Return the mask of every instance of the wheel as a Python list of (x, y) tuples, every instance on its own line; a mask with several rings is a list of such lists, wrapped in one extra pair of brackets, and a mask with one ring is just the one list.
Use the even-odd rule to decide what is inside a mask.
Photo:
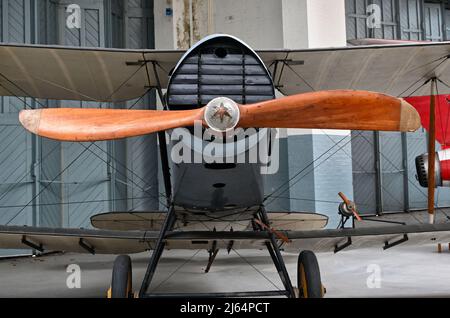
[(300, 298), (322, 298), (324, 295), (324, 290), (321, 282), (320, 271), (317, 259), (315, 255), (312, 251), (302, 251), (298, 258), (298, 270), (297, 277), (299, 293)]
[(132, 295), (132, 271), (131, 258), (127, 255), (121, 255), (115, 258), (112, 274), (112, 278), (111, 287), (108, 293), (108, 297), (113, 298), (130, 298)]

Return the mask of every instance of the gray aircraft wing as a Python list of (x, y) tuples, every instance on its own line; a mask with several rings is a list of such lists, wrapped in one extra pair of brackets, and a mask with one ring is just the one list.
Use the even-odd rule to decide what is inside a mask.
[[(158, 236), (159, 231), (118, 231), (79, 229), (57, 229), (22, 226), (0, 226), (0, 248), (11, 249), (27, 249), (34, 248), (43, 251), (58, 251), (106, 254), (136, 253), (152, 249)], [(317, 252), (329, 252), (359, 248), (372, 247), (384, 249), (400, 245), (420, 245), (441, 242), (450, 242), (450, 222), (436, 225), (425, 224), (385, 226), (350, 229), (340, 229), (297, 231), (281, 231), (293, 242), (282, 245), (285, 251), (297, 251), (308, 249)], [(167, 234), (167, 249), (210, 249), (215, 240), (218, 248), (226, 249), (231, 246), (235, 249), (264, 249), (264, 244), (269, 238), (269, 234), (264, 231), (259, 232), (251, 231), (174, 231)]]
[(161, 81), (161, 87), (166, 87), (169, 73), (184, 53), (183, 51), (140, 50), (130, 50), (52, 46), (5, 44), (0, 44), (0, 96), (11, 96), (32, 97), (46, 99), (94, 101), (99, 102), (116, 102), (130, 100), (142, 96), (151, 88), (157, 85), (156, 73)]
[[(166, 87), (170, 72), (182, 56), (185, 51), (109, 49), (7, 44), (0, 44), (0, 96), (22, 96), (46, 99), (77, 100), (112, 102), (129, 100), (140, 97), (157, 84), (156, 73), (160, 79), (162, 88)], [(284, 95), (289, 95), (317, 90), (344, 89), (357, 89), (381, 92), (401, 97), (426, 95), (430, 92), (422, 85), (429, 77), (436, 76), (442, 81), (439, 93), (450, 94), (450, 72), (447, 72), (449, 66), (450, 42), (405, 43), (390, 45), (378, 45), (316, 49), (288, 50), (261, 50), (257, 52), (271, 72), (276, 86)]]
[(450, 74), (449, 70), (450, 42), (424, 42), (422, 43), (408, 43), (381, 45), (355, 46), (351, 47), (301, 50), (262, 51), (258, 53), (266, 63), (270, 63), (275, 85), (283, 94), (288, 95), (321, 90), (350, 89), (374, 91), (399, 97), (420, 96), (430, 95), (430, 88), (423, 84), (431, 77), (436, 77), (442, 81), (439, 85), (439, 93), (444, 94), (450, 94)]

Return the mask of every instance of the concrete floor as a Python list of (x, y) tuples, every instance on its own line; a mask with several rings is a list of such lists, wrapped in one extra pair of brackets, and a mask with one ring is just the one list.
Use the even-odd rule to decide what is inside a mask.
[[(425, 297), (450, 296), (450, 253), (447, 249), (441, 254), (436, 253), (436, 245), (417, 247), (398, 247), (385, 251), (377, 249), (366, 249), (350, 251), (343, 251), (337, 254), (327, 253), (317, 254), (321, 268), (323, 282), (327, 289), (327, 297), (411, 297), (418, 296)], [(103, 297), (110, 283), (114, 255), (101, 255), (62, 254), (30, 258), (0, 259), (0, 297)], [(160, 264), (151, 289), (160, 292), (211, 292), (241, 290), (262, 290), (275, 288), (269, 280), (281, 289), (277, 274), (265, 251), (238, 251), (246, 260), (232, 252), (228, 256), (224, 250), (220, 252), (209, 274), (202, 273), (207, 261), (207, 251), (166, 251)], [(144, 253), (133, 255), (133, 279), (135, 288), (139, 287), (145, 270), (148, 254)], [(81, 270), (81, 288), (68, 289), (66, 282), (69, 275), (66, 271), (69, 264), (78, 264)], [(296, 265), (297, 255), (284, 253), (285, 259), (292, 278), (296, 282)], [(369, 288), (367, 283), (369, 279), (369, 286), (376, 287), (376, 277), (380, 277), (379, 288)]]

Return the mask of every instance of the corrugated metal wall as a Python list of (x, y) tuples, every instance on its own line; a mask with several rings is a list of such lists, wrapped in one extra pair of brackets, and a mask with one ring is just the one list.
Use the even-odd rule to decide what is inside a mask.
[[(35, 138), (25, 132), (20, 126), (17, 119), (17, 114), (26, 104), (18, 98), (10, 97), (0, 97), (0, 132), (2, 137), (0, 143), (0, 224), (24, 224), (31, 225), (37, 223), (36, 209), (29, 204), (36, 203), (33, 199), (37, 186), (35, 180), (33, 168), (35, 160)], [(6, 42), (14, 42), (19, 43), (32, 42), (34, 38), (30, 30), (32, 8), (30, 1), (4, 1), (0, 1), (0, 40)], [(22, 253), (24, 251), (7, 251), (11, 254)], [(27, 99), (28, 104), (32, 101)], [(0, 255), (5, 254), (0, 251)]]
[[(426, 152), (427, 138), (425, 130), (421, 129), (417, 132), (405, 134), (395, 133), (352, 132), (353, 179), (355, 200), (363, 212), (369, 213), (387, 211), (398, 211), (425, 207), (427, 198), (426, 189), (420, 187), (415, 178), (416, 173), (414, 159), (418, 155)], [(390, 39), (423, 40), (441, 41), (445, 39), (445, 24), (443, 23), (444, 13), (448, 16), (450, 11), (445, 9), (444, 3), (429, 3), (422, 0), (346, 0), (347, 24), (347, 39), (352, 39), (368, 37)], [(369, 4), (378, 4), (381, 10), (381, 28), (370, 29), (367, 25), (367, 16), (366, 9)], [(450, 193), (448, 189), (439, 189), (437, 197), (439, 205), (443, 206), (449, 203)]]
[[(31, 136), (18, 124), (17, 112), (25, 107), (99, 107), (100, 103), (65, 101), (52, 101), (1, 97), (0, 102), (0, 190), (0, 224), (22, 224), (48, 226), (90, 227), (89, 218), (93, 214), (114, 210), (142, 210), (158, 208), (159, 191), (158, 193), (156, 138), (151, 136), (115, 142), (81, 143), (61, 143)], [(79, 0), (0, 0), (0, 40), (4, 42), (56, 44), (75, 46), (105, 46), (139, 48), (153, 48), (153, 2), (132, 0), (127, 1)], [(81, 8), (81, 29), (66, 27), (67, 14), (66, 7), (71, 4), (78, 4)], [(133, 101), (126, 105), (103, 104), (102, 107), (122, 107), (147, 108), (155, 104), (154, 93), (149, 93), (138, 101)]]
[[(372, 37), (390, 39), (398, 37), (396, 35), (398, 24), (397, 20), (398, 8), (396, 4), (396, 0), (346, 0), (347, 26), (347, 39), (364, 38)], [(381, 18), (382, 16), (381, 28), (367, 28), (367, 18), (368, 16), (366, 12), (369, 5), (374, 4), (379, 6), (381, 10)]]
[[(107, 166), (107, 142), (98, 142), (93, 144), (89, 143), (60, 143), (60, 161), (56, 163), (58, 172), (63, 171), (59, 178), (61, 183), (62, 203), (62, 225), (70, 227), (87, 227), (89, 223), (89, 217), (93, 214), (109, 210), (108, 191), (110, 183)], [(78, 2), (81, 8), (81, 28), (68, 28), (65, 22), (68, 17), (67, 6), (75, 2), (71, 0), (64, 0), (59, 2), (58, 9), (58, 44), (70, 46), (85, 46), (92, 47), (105, 46), (104, 14), (103, 1), (82, 1)], [(64, 107), (96, 107), (103, 106), (98, 103), (70, 101), (62, 101), (58, 104)]]
[[(29, 203), (33, 203), (32, 199), (36, 190), (36, 185), (33, 174), (33, 164), (35, 160), (35, 154), (33, 146), (34, 138), (25, 132), (20, 126), (17, 119), (17, 114), (19, 110), (25, 107), (25, 103), (18, 98), (10, 97), (0, 97), (1, 102), (0, 127), (1, 138), (0, 147), (0, 220), (1, 224), (32, 224), (37, 221), (33, 217), (33, 210), (31, 206), (23, 207)], [(32, 11), (31, 1), (23, 1), (1, 1), (0, 14), (0, 37), (2, 41), (21, 43), (30, 42), (35, 39), (30, 31), (30, 15)], [(32, 101), (27, 99), (28, 104)]]
[[(135, 210), (150, 210), (159, 208), (158, 195), (159, 197), (158, 184), (155, 182), (148, 182), (158, 180), (158, 159), (159, 153), (157, 148), (156, 134), (141, 137), (131, 138), (127, 141), (127, 166), (132, 170), (128, 175), (133, 185), (128, 187), (128, 198), (131, 198), (128, 203), (128, 208)], [(143, 48), (154, 47), (154, 32), (151, 32), (154, 23), (153, 14), (153, 5), (151, 1), (135, 0), (129, 0), (124, 23), (127, 30), (126, 47), (131, 48)], [(145, 96), (140, 101), (132, 101), (128, 103), (128, 107), (132, 106), (136, 109), (152, 109), (156, 108), (156, 101), (154, 92)], [(147, 10), (141, 10), (143, 6)]]

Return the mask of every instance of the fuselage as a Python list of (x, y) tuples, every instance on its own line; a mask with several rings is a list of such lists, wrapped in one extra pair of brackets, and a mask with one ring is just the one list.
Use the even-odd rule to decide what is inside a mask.
[[(205, 129), (190, 127), (187, 135), (186, 131), (170, 132), (171, 140), (169, 150), (169, 161), (171, 161), (171, 173), (173, 188), (173, 200), (175, 205), (190, 209), (201, 210), (222, 211), (262, 205), (264, 195), (262, 170), (267, 163), (270, 134), (266, 129), (239, 130), (237, 135), (224, 141), (221, 147), (211, 142), (214, 138), (216, 141), (221, 137), (205, 135)], [(254, 51), (239, 39), (226, 35), (213, 35), (194, 45), (183, 57), (171, 73), (166, 98), (169, 109), (174, 110), (201, 108), (216, 97), (227, 97), (242, 105), (268, 100), (275, 98), (275, 92), (272, 79), (264, 64)]]

